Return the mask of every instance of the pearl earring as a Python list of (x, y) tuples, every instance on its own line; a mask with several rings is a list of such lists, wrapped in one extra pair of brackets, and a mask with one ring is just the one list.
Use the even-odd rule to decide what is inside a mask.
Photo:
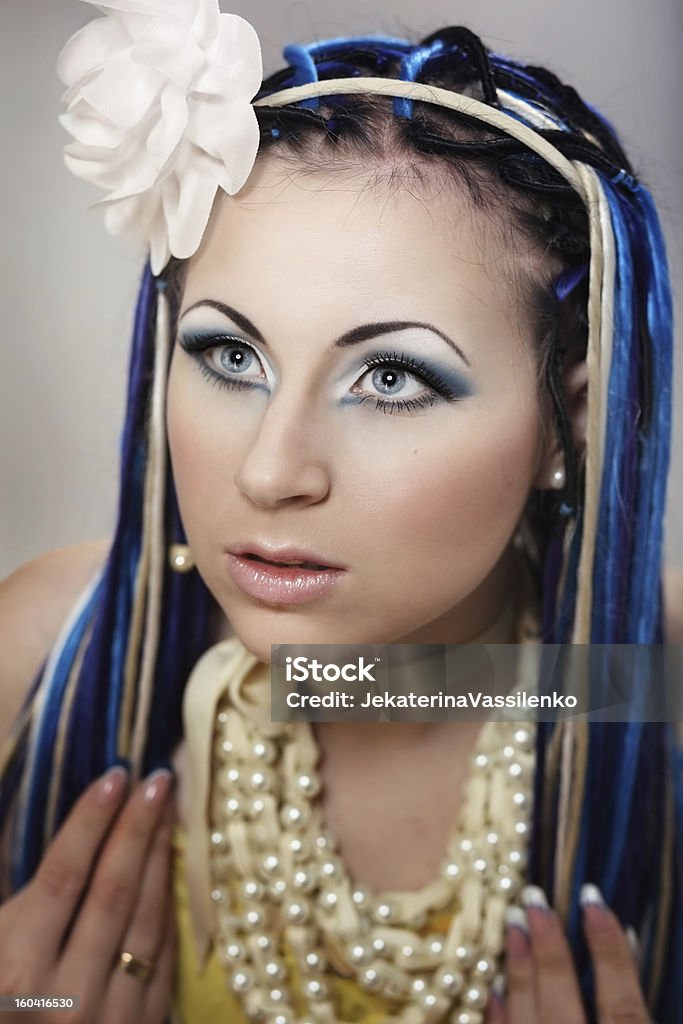
[(195, 563), (189, 546), (184, 544), (174, 543), (169, 547), (169, 565), (172, 570), (179, 573), (186, 573), (191, 571), (194, 567)]
[(552, 473), (552, 488), (559, 490), (565, 487), (566, 481), (566, 472), (564, 466), (560, 466)]

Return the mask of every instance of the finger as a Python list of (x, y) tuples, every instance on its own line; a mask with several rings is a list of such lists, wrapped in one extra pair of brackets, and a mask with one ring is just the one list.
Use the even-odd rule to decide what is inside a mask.
[(505, 1003), (504, 978), (499, 974), (494, 980), (491, 989), (485, 1017), (485, 1024), (507, 1024), (507, 1017)]
[(143, 1016), (141, 1024), (163, 1024), (169, 1011), (172, 994), (176, 947), (176, 935), (172, 901), (169, 905), (165, 921), (163, 942), (159, 955), (154, 977), (147, 990)]
[(120, 953), (122, 938), (132, 913), (137, 898), (148, 850), (170, 790), (172, 776), (168, 770), (162, 769), (153, 773), (131, 795), (102, 851), (80, 912), (67, 943), (64, 954), (67, 976), (88, 977), (97, 992), (106, 988), (113, 960)]
[[(152, 963), (156, 966), (163, 941), (169, 907), (173, 904), (170, 880), (171, 838), (174, 816), (174, 802), (169, 798), (153, 838), (143, 873), (137, 901), (116, 958), (117, 964), (123, 950)], [(116, 1009), (113, 1019), (120, 1019), (125, 1022), (138, 1019), (147, 989), (145, 983), (133, 975), (115, 967), (108, 983), (107, 1002)]]
[[(66, 932), (85, 889), (98, 851), (121, 804), (128, 785), (128, 775), (124, 768), (117, 766), (112, 768), (90, 786), (78, 800), (48, 847), (33, 879), (26, 890), (27, 898), (36, 908), (36, 918), (40, 926), (30, 930), (31, 958), (34, 963), (52, 963), (56, 960)], [(30, 912), (28, 904), (24, 913), (27, 918)]]
[(507, 988), (506, 1008), (509, 1024), (538, 1024), (535, 988), (535, 972), (525, 912), (520, 907), (510, 906), (506, 915), (505, 956)]
[(536, 976), (536, 994), (539, 1020), (544, 1022), (552, 1020), (554, 1024), (574, 1024), (585, 1020), (584, 1007), (571, 953), (560, 918), (548, 904), (542, 889), (535, 886), (528, 886), (521, 892), (521, 900), (525, 907)]
[(600, 1020), (627, 1020), (633, 1024), (647, 1024), (650, 1020), (639, 981), (637, 969), (629, 942), (616, 917), (606, 906), (600, 890), (595, 885), (584, 885), (581, 891), (584, 929), (593, 962), (596, 985), (596, 1002)]

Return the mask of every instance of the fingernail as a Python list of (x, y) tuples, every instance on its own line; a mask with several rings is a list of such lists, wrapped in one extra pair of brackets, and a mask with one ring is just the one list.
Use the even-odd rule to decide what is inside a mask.
[(588, 907), (596, 907), (602, 909), (606, 906), (605, 901), (600, 889), (594, 884), (587, 883), (582, 886), (580, 890), (580, 903), (583, 908)]
[(544, 892), (540, 887), (532, 885), (527, 885), (520, 892), (519, 898), (524, 907), (547, 910), (549, 909), (548, 903)]
[(507, 908), (505, 915), (505, 920), (507, 928), (516, 928), (522, 931), (525, 935), (529, 934), (528, 924), (525, 912), (519, 907), (512, 905)]
[(628, 926), (625, 930), (626, 939), (636, 962), (639, 958), (640, 946), (636, 930), (633, 926)]
[(144, 785), (144, 797), (145, 801), (152, 803), (164, 798), (170, 790), (173, 778), (173, 774), (168, 768), (160, 768), (153, 771), (147, 778)]
[(98, 789), (98, 795), (102, 801), (107, 804), (111, 804), (115, 802), (120, 798), (126, 787), (128, 782), (128, 773), (121, 765), (115, 765), (106, 771), (100, 779)]
[(493, 997), (501, 1003), (504, 1001), (506, 990), (505, 978), (503, 974), (500, 973), (495, 976), (491, 985), (491, 993)]

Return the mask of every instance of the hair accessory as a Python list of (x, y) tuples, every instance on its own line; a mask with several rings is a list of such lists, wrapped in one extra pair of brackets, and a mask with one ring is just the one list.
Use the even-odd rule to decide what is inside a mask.
[(106, 205), (105, 222), (112, 234), (130, 234), (150, 246), (152, 273), (160, 274), (172, 254), (182, 259), (193, 254), (201, 242), (218, 188), (232, 195), (241, 189), (254, 165), (259, 143), (259, 129), (251, 101), (262, 84), (261, 48), (254, 28), (239, 16), (220, 13), (218, 0), (84, 0), (104, 10), (106, 18), (93, 20), (70, 39), (60, 56), (57, 73), (68, 88), (63, 99), (68, 107), (60, 122), (76, 140), (65, 148), (65, 163), (74, 174), (110, 192), (98, 205)]

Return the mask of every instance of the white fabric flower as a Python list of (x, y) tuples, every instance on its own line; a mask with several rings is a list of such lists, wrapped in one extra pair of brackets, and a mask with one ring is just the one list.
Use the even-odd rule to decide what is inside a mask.
[(66, 113), (59, 119), (76, 141), (64, 147), (66, 164), (73, 173), (107, 190), (105, 221), (111, 233), (131, 235), (149, 246), (153, 273), (159, 274), (172, 255), (184, 259), (198, 250), (218, 188), (234, 195), (244, 184), (253, 167), (259, 144), (259, 128), (251, 101), (262, 84), (261, 48), (255, 30), (242, 17), (221, 13), (216, 0), (84, 0), (95, 5), (107, 16), (92, 21), (70, 39), (59, 58), (58, 73), (65, 86)]

